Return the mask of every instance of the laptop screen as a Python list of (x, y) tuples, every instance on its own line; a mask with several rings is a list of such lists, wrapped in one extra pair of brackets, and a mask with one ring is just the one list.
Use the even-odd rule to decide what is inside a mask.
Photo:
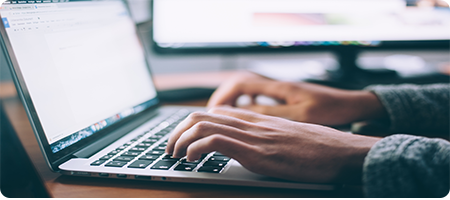
[(33, 104), (53, 154), (129, 116), (137, 113), (157, 103), (156, 92), (146, 63), (144, 50), (137, 36), (135, 25), (122, 1), (83, 1), (52, 3), (45, 1), (10, 1), (0, 7), (1, 18), (19, 67)]

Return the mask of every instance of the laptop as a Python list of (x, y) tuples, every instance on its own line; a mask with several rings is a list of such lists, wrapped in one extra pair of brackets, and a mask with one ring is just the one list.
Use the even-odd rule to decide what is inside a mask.
[(301, 183), (282, 180), (261, 175), (248, 171), (236, 161), (218, 152), (203, 154), (202, 159), (194, 162), (187, 162), (185, 158), (176, 159), (164, 153), (168, 138), (172, 129), (190, 113), (206, 109), (202, 107), (161, 106), (157, 91), (153, 83), (144, 48), (139, 39), (136, 28), (125, 3), (119, 0), (98, 1), (38, 0), (11, 0), (1, 5), (0, 14), (2, 21), (0, 27), (2, 48), (6, 55), (18, 93), (22, 101), (42, 152), (50, 169), (65, 175), (138, 180), (216, 184), (323, 190), (334, 190), (336, 185)]

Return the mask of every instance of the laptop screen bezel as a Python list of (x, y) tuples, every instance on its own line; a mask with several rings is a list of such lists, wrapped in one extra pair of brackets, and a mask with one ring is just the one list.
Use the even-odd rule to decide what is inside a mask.
[[(28, 89), (26, 85), (15, 54), (3, 23), (0, 23), (0, 34), (1, 36), (0, 41), (6, 60), (11, 72), (11, 75), (16, 87), (17, 93), (23, 104), (25, 110), (29, 119), (30, 124), (36, 137), (41, 150), (48, 165), (54, 171), (58, 171), (58, 165), (72, 158), (74, 153), (103, 137), (106, 137), (113, 130), (124, 125), (128, 122), (154, 110), (162, 104), (158, 96), (158, 92), (152, 100), (156, 101), (156, 103), (137, 114), (129, 116), (118, 122), (97, 132), (96, 133), (73, 144), (55, 153), (52, 152), (50, 145), (46, 137), (41, 123), (39, 119)], [(136, 29), (136, 36), (143, 48), (142, 48), (148, 72), (150, 76), (152, 75), (148, 59), (146, 55), (148, 55), (147, 50), (144, 45), (139, 33), (138, 28), (135, 23)], [(122, 0), (116, 0), (123, 4), (128, 11), (128, 16), (131, 19), (130, 11), (126, 3)], [(63, 4), (68, 2), (59, 2)], [(105, 1), (106, 4), (109, 1)]]

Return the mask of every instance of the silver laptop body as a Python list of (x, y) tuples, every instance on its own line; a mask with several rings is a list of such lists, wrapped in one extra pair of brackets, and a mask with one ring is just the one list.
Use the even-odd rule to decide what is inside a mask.
[(0, 27), (2, 48), (6, 55), (17, 90), (27, 112), (30, 122), (47, 163), (52, 170), (67, 175), (144, 180), (270, 187), (327, 190), (333, 190), (336, 186), (330, 185), (290, 182), (252, 173), (244, 168), (236, 161), (216, 152), (205, 154), (202, 159), (193, 164), (171, 158), (163, 153), (166, 141), (172, 128), (191, 112), (205, 109), (201, 107), (161, 106), (149, 69), (144, 50), (137, 33), (135, 25), (131, 18), (124, 2), (119, 0), (101, 1), (73, 1), (58, 2), (47, 0), (7, 1), (0, 8), (1, 23)]

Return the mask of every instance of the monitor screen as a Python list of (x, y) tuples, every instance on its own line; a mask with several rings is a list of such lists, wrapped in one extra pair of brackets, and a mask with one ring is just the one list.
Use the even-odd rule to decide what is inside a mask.
[(0, 14), (10, 46), (10, 55), (14, 55), (17, 62), (16, 71), (21, 73), (24, 83), (21, 87), (27, 89), (31, 100), (46, 138), (53, 154), (98, 132), (103, 129), (143, 110), (157, 103), (156, 92), (147, 66), (143, 48), (137, 37), (135, 26), (124, 3), (120, 0), (102, 1), (82, 1), (53, 3), (45, 0), (43, 1), (10, 1), (0, 7)]
[(157, 48), (163, 49), (239, 48), (244, 47), (297, 47), (332, 46), (381, 46), (390, 42), (448, 41), (450, 37), (450, 9), (446, 7), (425, 6), (405, 0), (153, 0), (153, 40)]

